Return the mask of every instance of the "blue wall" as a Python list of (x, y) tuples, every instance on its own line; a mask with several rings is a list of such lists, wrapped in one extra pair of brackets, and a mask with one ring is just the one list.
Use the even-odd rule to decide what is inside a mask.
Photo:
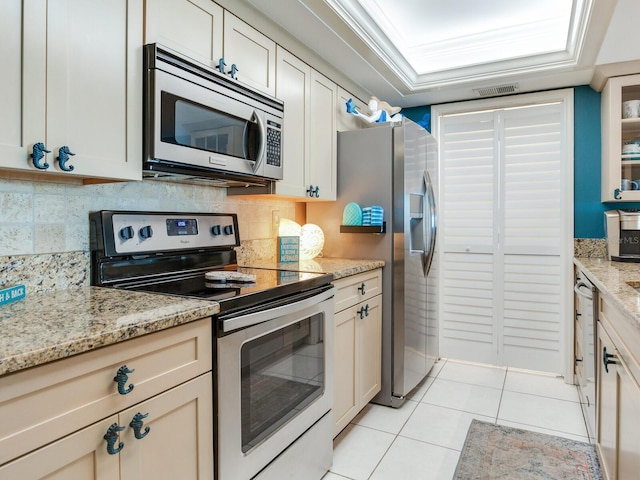
[[(640, 208), (640, 204), (634, 203), (605, 203), (600, 202), (601, 178), (601, 155), (600, 94), (587, 86), (579, 86), (574, 88), (574, 238), (604, 238), (604, 223), (603, 212), (608, 209), (623, 208)], [(407, 117), (416, 122), (420, 121), (426, 113), (430, 113), (430, 105), (405, 109), (401, 112)]]
[(603, 213), (607, 208), (600, 202), (601, 192), (601, 147), (600, 94), (587, 86), (582, 86), (574, 88), (574, 238), (604, 238), (604, 226)]

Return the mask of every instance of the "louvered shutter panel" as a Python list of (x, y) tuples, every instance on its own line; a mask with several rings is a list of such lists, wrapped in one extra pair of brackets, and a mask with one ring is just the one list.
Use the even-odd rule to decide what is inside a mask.
[(442, 231), (443, 262), (440, 270), (442, 278), (441, 315), (441, 353), (445, 357), (489, 363), (495, 363), (496, 330), (494, 324), (493, 292), (495, 287), (493, 270), (494, 228), (494, 216), (496, 165), (495, 115), (491, 112), (443, 117), (440, 137), (442, 184), (440, 224)]
[(563, 163), (566, 153), (562, 132), (564, 123), (562, 104), (555, 103), (525, 108), (507, 110), (502, 113), (503, 122), (502, 163), (504, 170), (502, 262), (503, 268), (502, 351), (504, 365), (542, 371), (557, 372), (561, 363), (561, 247), (563, 243), (562, 214), (562, 193)]

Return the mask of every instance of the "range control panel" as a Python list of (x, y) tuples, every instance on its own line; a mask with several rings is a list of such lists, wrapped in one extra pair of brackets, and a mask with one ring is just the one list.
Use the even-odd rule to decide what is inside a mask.
[[(236, 214), (181, 213), (140, 212), (109, 212), (109, 228), (105, 230), (105, 235), (112, 235), (114, 251), (119, 255), (177, 250), (219, 247), (231, 247), (240, 245)], [(103, 217), (103, 222), (107, 219)]]

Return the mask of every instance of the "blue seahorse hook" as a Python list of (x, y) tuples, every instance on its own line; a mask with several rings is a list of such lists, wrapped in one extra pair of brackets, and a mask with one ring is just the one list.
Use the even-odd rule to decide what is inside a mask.
[(66, 165), (69, 159), (69, 156), (73, 156), (76, 154), (71, 152), (68, 146), (63, 146), (59, 148), (58, 157), (55, 158), (59, 163), (60, 168), (64, 171), (70, 172), (74, 170), (74, 165)]
[(231, 78), (236, 79), (236, 73), (239, 71), (236, 65), (237, 64), (232, 64), (231, 69), (229, 73), (231, 77)]
[(224, 68), (226, 65), (222, 56), (219, 60), (217, 69), (222, 73), (224, 73)]
[(33, 163), (36, 168), (43, 170), (49, 169), (49, 165), (45, 160), (44, 164), (39, 162), (44, 158), (46, 152), (50, 154), (51, 150), (48, 150), (42, 142), (38, 142), (33, 145), (32, 154), (29, 155), (33, 159)]

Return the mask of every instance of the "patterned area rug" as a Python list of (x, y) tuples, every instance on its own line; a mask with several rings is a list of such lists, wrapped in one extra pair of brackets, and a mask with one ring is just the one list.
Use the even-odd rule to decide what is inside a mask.
[(479, 421), (474, 419), (469, 429), (453, 480), (493, 480), (497, 479), (520, 480), (599, 480), (603, 478), (601, 472), (598, 458), (594, 445), (554, 436)]

